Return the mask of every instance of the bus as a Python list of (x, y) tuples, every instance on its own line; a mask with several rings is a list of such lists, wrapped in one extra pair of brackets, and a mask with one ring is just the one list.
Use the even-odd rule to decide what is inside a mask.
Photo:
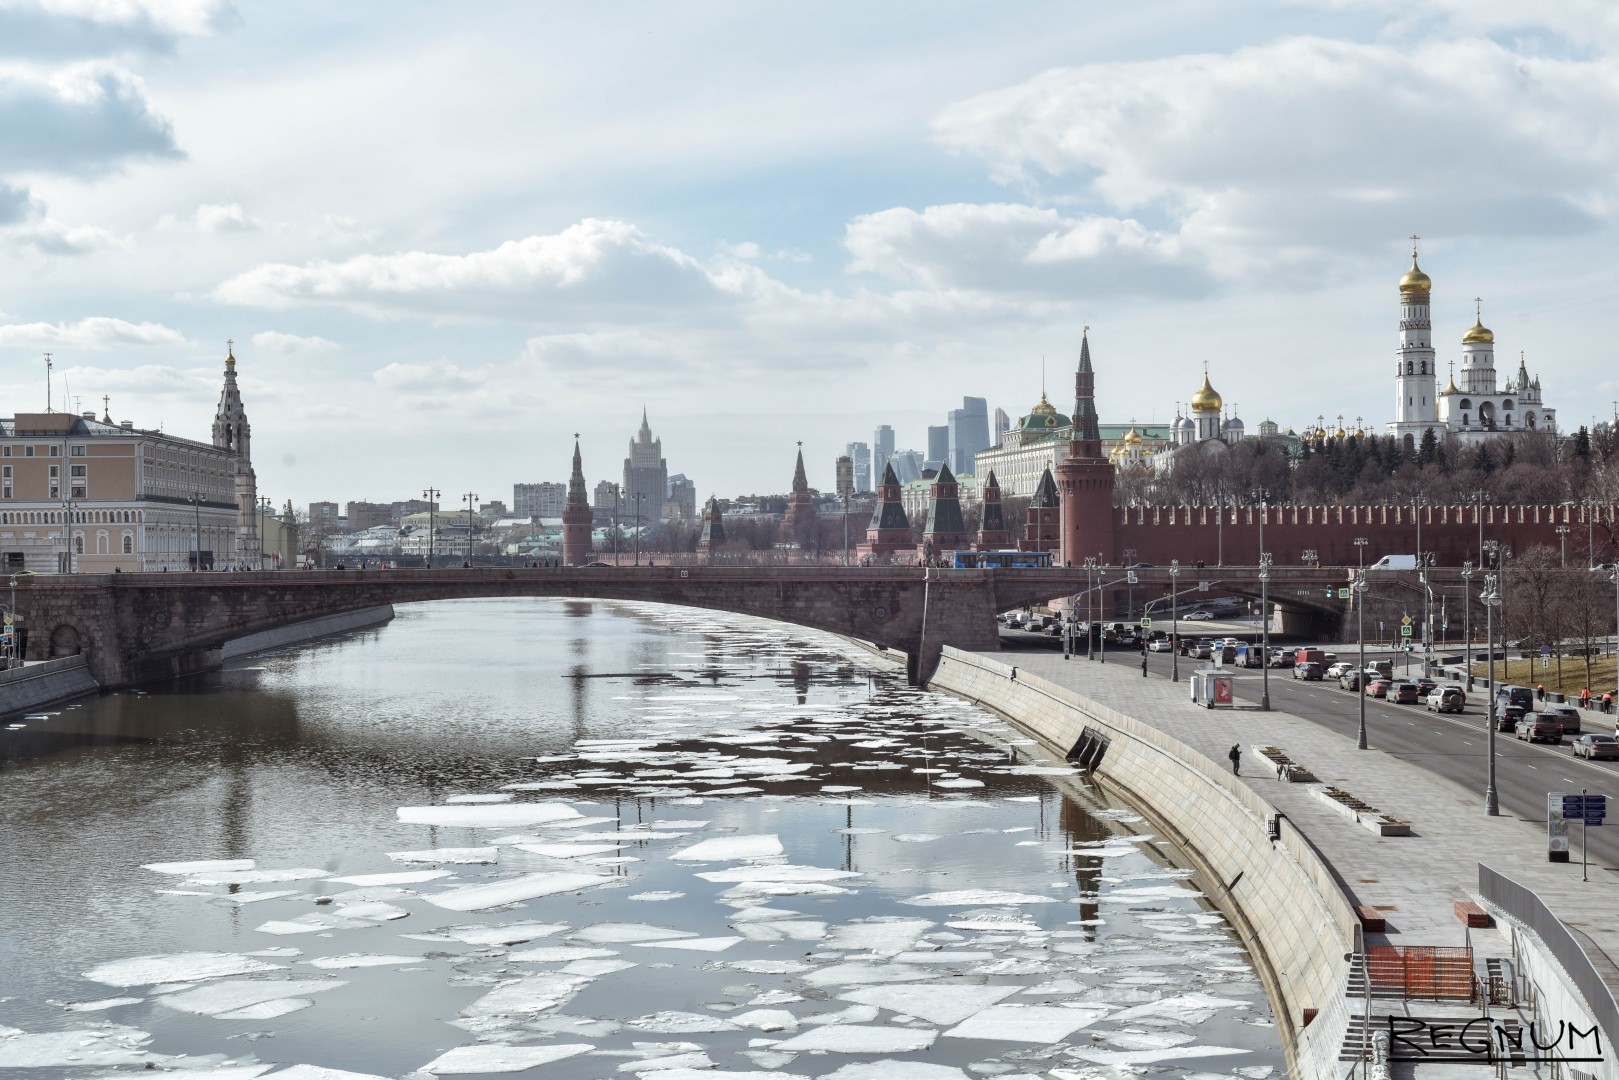
[(1051, 552), (1011, 550), (958, 550), (951, 552), (951, 567), (959, 569), (968, 568), (1050, 568), (1052, 564)]

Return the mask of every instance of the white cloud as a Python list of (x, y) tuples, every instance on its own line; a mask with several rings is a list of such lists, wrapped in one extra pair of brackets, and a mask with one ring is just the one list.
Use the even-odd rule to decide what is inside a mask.
[(227, 0), (0, 0), (0, 52), (32, 57), (47, 55), (90, 55), (127, 48), (171, 52), (179, 38), (207, 36), (222, 31), (237, 20), (233, 5)]
[(468, 370), (442, 359), (421, 363), (391, 363), (373, 373), (373, 379), (382, 386), (401, 392), (454, 392), (480, 387), (486, 380), (485, 374)]
[(1077, 292), (1180, 294), (1206, 291), (1209, 278), (1195, 258), (1187, 259), (1178, 236), (1155, 232), (1132, 220), (1098, 216), (1069, 218), (1052, 209), (1015, 204), (954, 204), (917, 211), (897, 208), (860, 216), (847, 226), (845, 244), (854, 257), (850, 269), (875, 273), (891, 280), (938, 290), (961, 289), (1033, 292), (1072, 296)]
[(335, 342), (316, 336), (302, 336), (275, 331), (265, 331), (253, 334), (251, 342), (256, 351), (263, 353), (277, 353), (283, 355), (309, 355), (325, 353), (335, 350), (339, 347)]
[(134, 158), (181, 158), (170, 123), (153, 112), (142, 81), (125, 69), (105, 62), (87, 62), (43, 72), (30, 67), (0, 66), (0, 145), (7, 147), (2, 167), (9, 172), (35, 171), (85, 176), (103, 174)]
[(0, 229), (0, 243), (15, 248), (30, 249), (46, 255), (83, 255), (110, 248), (128, 246), (129, 238), (95, 226), (71, 226), (54, 219), (45, 218), (40, 220), (6, 229)]
[(309, 265), (265, 264), (223, 283), (212, 292), (215, 300), (274, 309), (304, 304), (340, 304), (360, 310), (426, 312), (530, 311), (536, 317), (558, 312), (578, 313), (582, 305), (609, 304), (633, 307), (663, 307), (728, 300), (744, 295), (763, 277), (738, 262), (710, 270), (685, 253), (653, 241), (634, 226), (620, 221), (587, 219), (556, 234), (509, 241), (494, 249), (455, 256), (418, 251), (387, 255), (365, 254), (338, 262), (322, 262)]
[(192, 222), (198, 231), (210, 233), (249, 232), (260, 229), (259, 223), (247, 215), (239, 203), (228, 204), (202, 204), (197, 207), (192, 216)]
[(1175, 224), (1188, 255), (1213, 258), (1235, 275), (1258, 265), (1312, 265), (1326, 256), (1386, 249), (1392, 239), (1416, 227), (1433, 236), (1563, 235), (1596, 230), (1609, 220), (1619, 155), (1619, 69), (1609, 60), (1526, 57), (1488, 40), (1433, 41), (1410, 48), (1301, 37), (1220, 53), (1056, 69), (1012, 87), (970, 98), (945, 110), (935, 121), (935, 135), (949, 150), (983, 159), (999, 180), (1041, 191), (1053, 189), (1121, 212), (1162, 216)]
[(153, 322), (132, 323), (112, 317), (90, 317), (69, 323), (36, 323), (0, 325), (0, 347), (71, 348), (98, 350), (129, 347), (179, 347), (187, 344), (184, 336), (171, 328)]

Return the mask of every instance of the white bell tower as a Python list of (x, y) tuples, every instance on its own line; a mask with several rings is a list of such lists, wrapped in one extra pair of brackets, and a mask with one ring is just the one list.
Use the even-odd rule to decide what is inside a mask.
[(1400, 341), (1396, 359), (1396, 398), (1395, 419), (1388, 427), (1391, 434), (1409, 436), (1417, 442), (1428, 428), (1439, 429), (1436, 387), (1435, 353), (1432, 345), (1430, 312), (1431, 280), (1418, 266), (1417, 236), (1412, 235), (1412, 267), (1399, 281), (1400, 307)]

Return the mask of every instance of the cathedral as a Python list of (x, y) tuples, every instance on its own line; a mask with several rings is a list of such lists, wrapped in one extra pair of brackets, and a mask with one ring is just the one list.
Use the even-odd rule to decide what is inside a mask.
[(1396, 400), (1395, 419), (1386, 426), (1389, 433), (1417, 443), (1430, 428), (1437, 436), (1471, 444), (1521, 431), (1556, 433), (1555, 410), (1544, 406), (1539, 376), (1530, 377), (1522, 353), (1517, 373), (1498, 387), (1494, 353), (1495, 334), (1482, 324), (1481, 308), (1476, 308), (1475, 322), (1462, 336), (1460, 381), (1453, 365), (1445, 389), (1437, 392), (1437, 363), (1431, 337), (1430, 304), (1432, 281), (1419, 267), (1414, 237), (1411, 269), (1399, 280), (1400, 335), (1395, 377)]

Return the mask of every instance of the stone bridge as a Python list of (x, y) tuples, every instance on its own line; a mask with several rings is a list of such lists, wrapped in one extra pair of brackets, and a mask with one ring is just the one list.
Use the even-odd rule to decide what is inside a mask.
[[(217, 667), (221, 646), (230, 639), (330, 615), (385, 605), (448, 599), (524, 596), (652, 602), (746, 614), (844, 635), (907, 654), (910, 680), (924, 684), (935, 671), (943, 645), (992, 650), (998, 647), (997, 613), (1080, 592), (1088, 586), (1084, 569), (945, 570), (916, 567), (767, 567), (475, 568), (231, 573), (161, 573), (22, 577), (15, 601), (29, 628), (28, 654), (33, 660), (83, 651), (97, 680), (106, 688), (172, 677)], [(1272, 600), (1336, 623), (1343, 603), (1328, 596), (1328, 587), (1346, 583), (1344, 568), (1276, 568), (1271, 581)], [(1182, 571), (1179, 588), (1190, 597), (1201, 579), (1222, 592), (1258, 595), (1256, 570), (1226, 567)], [(1170, 578), (1166, 569), (1141, 569), (1137, 598), (1168, 593)], [(1111, 567), (1102, 580), (1122, 579), (1124, 571)]]

